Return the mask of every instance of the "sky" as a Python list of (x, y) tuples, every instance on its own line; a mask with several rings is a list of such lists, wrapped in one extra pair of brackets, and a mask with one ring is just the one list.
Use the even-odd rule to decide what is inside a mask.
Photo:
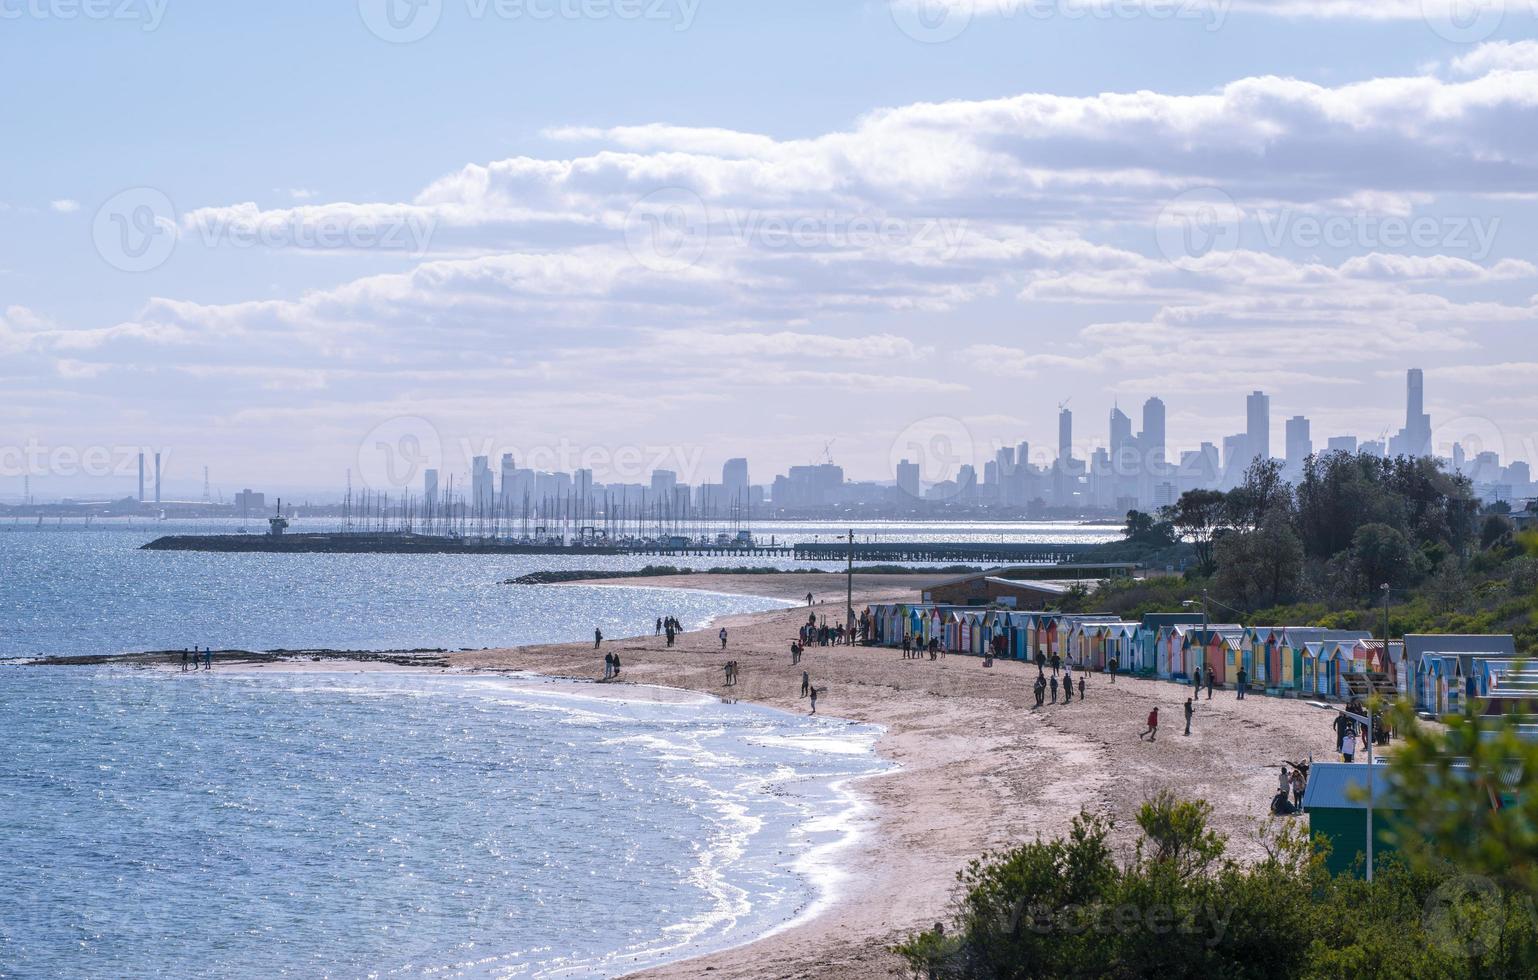
[(755, 483), (791, 466), (834, 459), (855, 479), (890, 480), (900, 457), (943, 468), (1025, 441), (1042, 457), (1056, 444), (1058, 406), (1074, 411), (1079, 456), (1104, 443), (1113, 405), (1133, 416), (1155, 394), (1168, 405), (1170, 454), (1243, 430), (1246, 393), (1270, 394), (1275, 453), (1288, 416), (1308, 415), (1316, 447), (1337, 433), (1373, 439), (1404, 425), (1405, 369), (1423, 367), (1435, 441), (1538, 459), (1538, 0), (300, 0), (195, 5), (184, 0), (0, 0), (0, 348), (0, 500), (67, 495), (129, 494), (140, 448), (164, 452), (167, 496), (197, 496), (207, 466), (214, 492), (338, 494), (347, 481), (388, 491), (417, 478), (420, 463), (463, 473), (471, 456), (508, 453), (536, 469), (592, 467), (599, 482), (644, 482), (654, 466), (715, 482), (727, 457), (747, 456)]

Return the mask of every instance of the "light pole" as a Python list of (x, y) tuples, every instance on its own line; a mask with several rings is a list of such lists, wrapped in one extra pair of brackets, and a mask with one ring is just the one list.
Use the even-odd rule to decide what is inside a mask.
[(852, 578), (855, 541), (855, 533), (852, 528), (848, 534), (849, 547), (847, 557), (848, 558), (846, 580), (846, 605), (847, 609), (846, 624), (852, 636), (854, 628), (854, 612), (852, 598)]
[(1380, 668), (1389, 662), (1390, 627), (1390, 609), (1391, 589), (1389, 584), (1385, 583), (1380, 586), (1383, 594), (1384, 610), (1383, 649), (1382, 661), (1380, 661)]
[(1374, 858), (1373, 823), (1374, 783), (1375, 779), (1373, 741), (1374, 737), (1373, 712), (1370, 704), (1365, 710), (1365, 716), (1342, 710), (1342, 715), (1366, 726), (1367, 736), (1368, 790), (1366, 816), (1366, 879), (1369, 883), (1373, 881)]
[(1200, 600), (1184, 600), (1181, 605), (1186, 608), (1199, 607), (1201, 612), (1201, 628), (1202, 662), (1199, 666), (1205, 669), (1206, 665), (1205, 655), (1208, 639), (1208, 616), (1207, 603), (1208, 595), (1205, 589)]

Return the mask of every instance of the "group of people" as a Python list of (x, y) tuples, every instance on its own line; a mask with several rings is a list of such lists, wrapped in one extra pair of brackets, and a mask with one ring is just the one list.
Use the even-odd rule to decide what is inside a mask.
[(621, 663), (619, 655), (613, 652), (605, 654), (604, 661), (605, 665), (604, 680), (611, 680), (617, 678), (621, 671)]
[(931, 661), (937, 660), (944, 652), (938, 639), (932, 638), (926, 643), (921, 641), (915, 645), (911, 636), (905, 635), (902, 644), (903, 659), (923, 659), (926, 652)]
[(1308, 767), (1307, 763), (1296, 763), (1284, 761), (1280, 766), (1278, 790), (1272, 801), (1272, 812), (1280, 816), (1300, 812), (1302, 808), (1302, 801), (1306, 787)]
[(863, 635), (863, 630), (846, 627), (841, 621), (831, 626), (824, 620), (820, 625), (814, 613), (801, 628), (799, 636), (803, 646), (812, 645), (823, 647), (845, 645), (854, 645)]
[[(1038, 675), (1033, 685), (1036, 707), (1045, 705), (1048, 691), (1050, 690), (1051, 703), (1058, 704), (1060, 687), (1059, 676), (1061, 671), (1062, 704), (1072, 703), (1075, 692), (1075, 679), (1072, 664), (1065, 664), (1056, 653), (1049, 659), (1038, 651), (1035, 660), (1038, 670)], [(1086, 687), (1085, 670), (1080, 669), (1077, 679), (1077, 694), (1081, 701), (1085, 699)], [(1051, 669), (1050, 677), (1046, 672), (1049, 665)]]
[(671, 616), (656, 619), (655, 635), (662, 635), (665, 631), (666, 637), (666, 645), (670, 648), (674, 646), (678, 634), (683, 632), (681, 623), (675, 618)]
[(196, 646), (190, 650), (183, 649), (181, 659), (181, 669), (184, 673), (189, 670), (196, 671), (200, 669), (200, 656), (201, 656), (201, 669), (212, 671), (212, 648), (202, 649), (200, 654), (200, 648)]
[(739, 674), (739, 665), (737, 661), (729, 661), (724, 665), (725, 681), (725, 686), (731, 687), (735, 687)]

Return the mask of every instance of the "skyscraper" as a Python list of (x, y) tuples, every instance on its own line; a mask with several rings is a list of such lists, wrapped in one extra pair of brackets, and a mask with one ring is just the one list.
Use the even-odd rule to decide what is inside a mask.
[(145, 457), (142, 451), (138, 455), (138, 492), (137, 499), (139, 503), (145, 502)]
[(471, 503), (475, 516), (482, 518), (491, 516), (494, 509), (494, 495), (493, 478), (488, 456), (477, 456), (472, 458), (471, 487)]
[(899, 490), (910, 499), (919, 500), (921, 496), (921, 474), (919, 464), (913, 463), (906, 459), (902, 459), (896, 466), (896, 484)]
[(512, 453), (506, 453), (501, 457), (500, 472), (499, 500), (502, 514), (507, 515), (513, 513), (514, 491), (516, 480), (516, 471), (515, 458)]
[(161, 503), (162, 497), (161, 474), (162, 476), (161, 463), (161, 453), (157, 451), (154, 455), (154, 500), (157, 505)]
[(1431, 440), (1432, 436), (1429, 415), (1424, 412), (1424, 382), (1422, 369), (1414, 368), (1407, 372), (1406, 426), (1390, 440), (1389, 451), (1390, 455), (1425, 456), (1432, 454)]
[(747, 458), (734, 458), (726, 461), (722, 471), (723, 505), (729, 514), (734, 511), (745, 512), (749, 502), (750, 479)]
[(1302, 473), (1305, 460), (1312, 454), (1311, 427), (1309, 419), (1299, 414), (1287, 420), (1285, 424), (1286, 456), (1286, 464), (1288, 472), (1295, 476)]
[(1073, 425), (1072, 411), (1065, 407), (1060, 410), (1059, 423), (1059, 448), (1058, 459), (1060, 463), (1065, 465), (1072, 460), (1073, 446), (1072, 447)]
[(1156, 487), (1168, 477), (1166, 462), (1167, 456), (1166, 429), (1167, 425), (1167, 414), (1165, 405), (1159, 397), (1150, 397), (1143, 406), (1142, 419), (1142, 429), (1137, 439), (1138, 449), (1139, 475), (1138, 494), (1140, 502), (1146, 507), (1156, 504)]
[(1251, 461), (1258, 460), (1267, 460), (1271, 459), (1270, 442), (1270, 397), (1257, 389), (1247, 399), (1247, 416), (1246, 449)]
[(439, 471), (435, 468), (429, 468), (424, 471), (424, 484), (423, 488), (425, 509), (429, 517), (433, 516), (436, 512), (439, 500)]

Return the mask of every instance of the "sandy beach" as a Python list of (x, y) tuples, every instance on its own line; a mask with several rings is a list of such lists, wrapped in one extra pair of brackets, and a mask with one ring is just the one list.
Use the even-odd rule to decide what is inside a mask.
[[(985, 851), (1064, 831), (1083, 808), (1115, 819), (1124, 848), (1135, 838), (1134, 812), (1146, 797), (1165, 786), (1212, 803), (1216, 828), (1230, 836), (1230, 852), (1244, 859), (1261, 854), (1255, 832), (1266, 817), (1280, 759), (1332, 758), (1331, 713), (1298, 701), (1252, 696), (1241, 702), (1224, 690), (1198, 702), (1191, 737), (1182, 736), (1182, 706), (1190, 689), (1167, 682), (1090, 675), (1084, 700), (1036, 709), (1030, 687), (1035, 667), (1003, 661), (989, 669), (973, 656), (906, 661), (896, 649), (850, 647), (808, 648), (799, 667), (791, 667), (789, 645), (808, 614), (804, 596), (813, 591), (817, 615), (841, 619), (845, 598), (841, 576), (787, 574), (742, 576), (698, 575), (626, 580), (624, 584), (746, 593), (802, 602), (797, 608), (721, 619), (704, 631), (683, 635), (671, 651), (660, 636), (604, 643), (622, 656), (625, 682), (698, 691), (805, 713), (810, 707), (798, 694), (803, 667), (822, 691), (818, 713), (885, 727), (878, 750), (900, 768), (859, 784), (874, 806), (869, 831), (843, 855), (848, 877), (825, 914), (742, 947), (647, 971), (643, 977), (886, 977), (904, 972), (889, 946), (941, 916), (953, 900), (956, 871)], [(601, 678), (602, 658), (586, 643), (450, 654), (452, 667), (475, 671), (532, 671), (556, 677)], [(868, 576), (855, 580), (855, 609), (876, 601), (915, 597), (927, 580), (921, 576)], [(1155, 742), (1140, 741), (1147, 713), (1158, 706), (1162, 727)], [(738, 685), (725, 689), (722, 665), (729, 659), (741, 664)], [(729, 630), (729, 650), (721, 652), (716, 630)]]

